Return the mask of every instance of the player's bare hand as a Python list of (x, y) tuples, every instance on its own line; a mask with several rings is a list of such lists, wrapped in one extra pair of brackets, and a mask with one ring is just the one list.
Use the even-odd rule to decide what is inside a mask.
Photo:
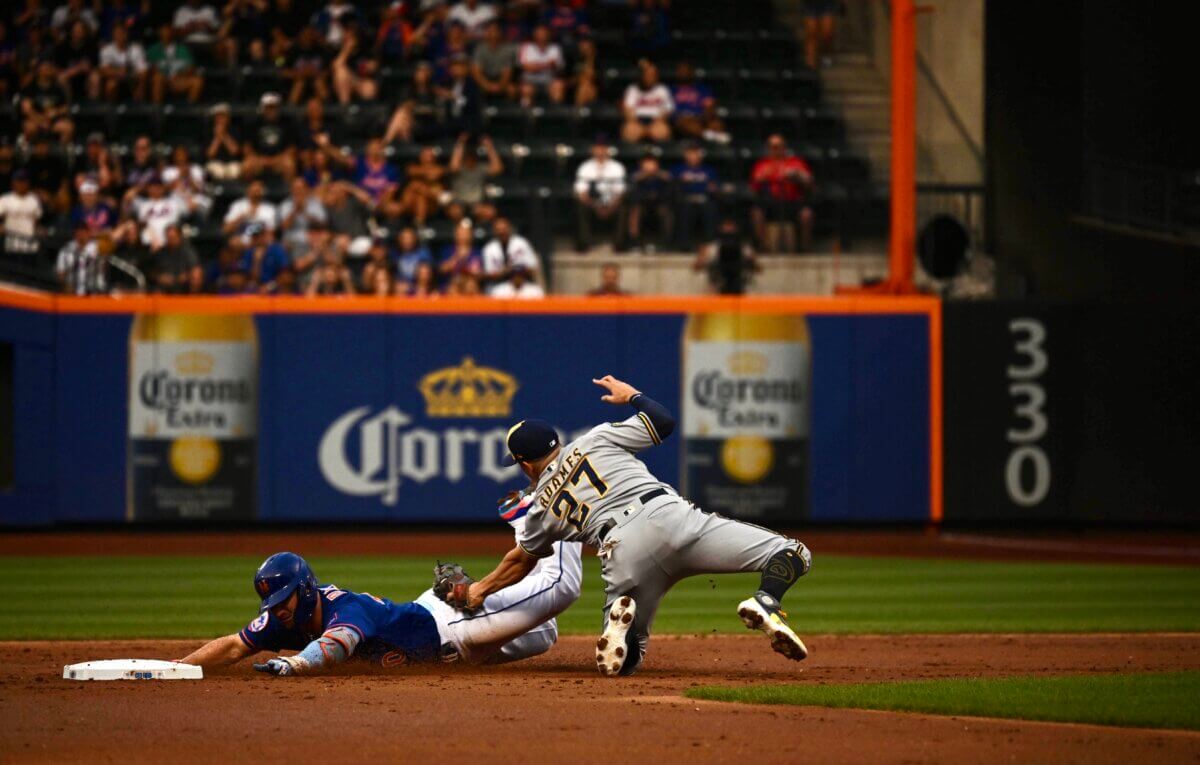
[(478, 583), (472, 583), (468, 589), (467, 604), (465, 610), (469, 612), (482, 608), (485, 597), (480, 592), (481, 588)]
[(606, 375), (601, 378), (593, 379), (594, 383), (606, 389), (609, 393), (601, 397), (602, 401), (618, 405), (627, 404), (632, 398), (640, 392), (632, 386), (610, 375)]

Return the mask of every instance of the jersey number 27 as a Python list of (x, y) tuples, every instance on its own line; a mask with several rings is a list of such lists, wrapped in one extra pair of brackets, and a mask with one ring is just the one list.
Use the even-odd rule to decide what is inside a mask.
[(581, 530), (592, 509), (587, 504), (576, 499), (569, 490), (569, 486), (577, 486), (581, 478), (585, 476), (599, 497), (603, 497), (608, 492), (608, 486), (590, 464), (588, 459), (584, 458), (570, 475), (568, 481), (551, 503), (551, 510), (556, 518), (563, 519), (577, 530)]

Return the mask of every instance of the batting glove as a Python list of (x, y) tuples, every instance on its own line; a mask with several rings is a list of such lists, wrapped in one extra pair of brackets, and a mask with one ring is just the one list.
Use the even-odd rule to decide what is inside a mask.
[(295, 674), (295, 668), (289, 659), (285, 658), (273, 658), (264, 663), (257, 663), (253, 665), (254, 670), (278, 676), (287, 676)]

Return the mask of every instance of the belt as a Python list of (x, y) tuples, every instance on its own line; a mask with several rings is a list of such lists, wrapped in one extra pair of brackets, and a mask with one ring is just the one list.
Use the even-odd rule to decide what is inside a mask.
[[(639, 503), (645, 505), (657, 498), (669, 494), (667, 489), (660, 487), (642, 494), (638, 498)], [(599, 530), (598, 535), (599, 540), (603, 542), (608, 533), (617, 524), (611, 521)]]

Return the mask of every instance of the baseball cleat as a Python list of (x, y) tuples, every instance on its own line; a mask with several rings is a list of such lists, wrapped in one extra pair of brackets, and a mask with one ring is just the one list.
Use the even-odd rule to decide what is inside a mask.
[(794, 661), (800, 661), (806, 658), (808, 654), (806, 646), (785, 621), (786, 617), (775, 598), (761, 591), (739, 604), (737, 613), (747, 628), (761, 630), (770, 638), (773, 650)]
[(596, 660), (598, 669), (603, 676), (616, 676), (627, 659), (628, 650), (626, 636), (633, 623), (636, 612), (636, 604), (630, 596), (622, 596), (611, 607), (604, 630), (596, 645)]

